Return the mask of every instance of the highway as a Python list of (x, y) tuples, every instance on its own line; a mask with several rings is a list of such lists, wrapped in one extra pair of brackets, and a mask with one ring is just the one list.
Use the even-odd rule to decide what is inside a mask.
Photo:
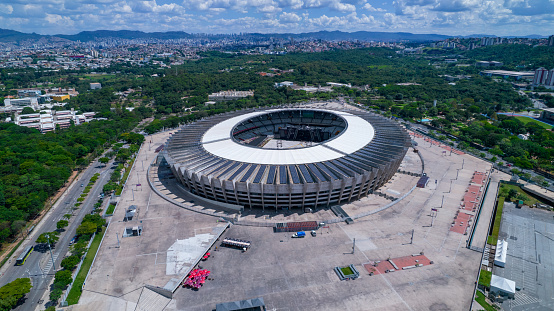
[[(82, 219), (93, 210), (104, 185), (109, 179), (112, 171), (112, 161), (105, 166), (96, 161), (83, 171), (80, 175), (54, 205), (53, 207), (4, 266), (1, 270), (0, 287), (18, 278), (25, 277), (31, 278), (33, 288), (25, 297), (25, 302), (15, 309), (19, 311), (34, 311), (53, 278), (56, 271), (60, 269), (60, 263), (67, 253), (69, 248), (69, 243), (75, 235), (76, 229), (80, 224)], [(27, 245), (33, 245), (40, 234), (57, 230), (56, 224), (64, 215), (69, 213), (73, 214), (65, 231), (61, 233), (60, 238), (52, 250), (52, 256), (47, 248), (43, 250), (34, 250), (27, 259), (24, 265), (15, 267), (15, 260)], [(92, 188), (82, 205), (75, 212), (72, 209), (91, 178), (96, 173), (100, 173), (100, 176)], [(39, 305), (45, 305), (49, 301), (45, 299)], [(54, 258), (55, 268), (52, 267), (52, 258)]]

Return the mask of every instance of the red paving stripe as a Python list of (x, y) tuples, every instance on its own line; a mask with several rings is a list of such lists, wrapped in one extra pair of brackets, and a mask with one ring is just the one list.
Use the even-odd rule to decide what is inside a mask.
[(450, 231), (456, 232), (462, 234), (464, 234), (469, 226), (469, 221), (472, 217), (472, 216), (462, 212), (461, 213), (459, 212), (456, 217), (455, 217), (453, 226), (451, 226)]
[[(423, 266), (430, 265), (431, 261), (424, 255), (419, 254), (415, 256), (410, 255), (401, 257), (393, 258), (390, 260), (400, 269), (396, 271), (401, 271), (405, 267), (415, 266), (417, 264), (422, 264)], [(389, 261), (385, 260), (381, 260), (375, 267), (373, 264), (364, 264), (363, 266), (369, 273), (373, 273), (374, 275), (381, 274), (385, 273), (385, 271), (390, 270), (396, 270)]]

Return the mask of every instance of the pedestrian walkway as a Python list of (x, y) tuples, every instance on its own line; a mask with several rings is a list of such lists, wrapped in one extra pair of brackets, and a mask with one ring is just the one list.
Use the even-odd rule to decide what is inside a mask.
[(52, 261), (52, 257), (53, 257), (54, 261), (54, 263), (57, 259), (59, 255), (60, 254), (56, 253), (51, 257), (49, 256), (48, 255), (48, 260), (46, 264), (42, 270), (43, 270), (44, 274), (49, 274), (50, 270), (51, 270), (53, 265)]
[(490, 180), (488, 188), (482, 199), (482, 204), (479, 216), (476, 220), (474, 232), (472, 241), (470, 246), (474, 246), (482, 248), (486, 243), (488, 236), (489, 225), (495, 206), (496, 199), (499, 186), (499, 182), (502, 180), (509, 180), (510, 176), (502, 172), (496, 171), (490, 174)]

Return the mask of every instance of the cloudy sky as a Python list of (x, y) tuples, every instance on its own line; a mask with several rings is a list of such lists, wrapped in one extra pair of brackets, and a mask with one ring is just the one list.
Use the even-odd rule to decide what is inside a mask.
[(147, 1), (125, 0), (0, 0), (0, 28), (44, 34), (74, 34), (80, 31), (105, 29), (109, 30), (180, 31), (196, 33), (289, 32), (297, 33), (324, 30), (359, 31), (403, 31), (415, 33), (434, 33), (452, 35), (484, 34), (505, 35), (554, 34), (554, 0), (157, 0)]

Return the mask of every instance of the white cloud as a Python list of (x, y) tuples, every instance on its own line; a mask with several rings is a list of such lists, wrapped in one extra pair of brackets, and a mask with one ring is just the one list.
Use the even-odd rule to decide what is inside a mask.
[(266, 5), (262, 7), (258, 7), (257, 12), (266, 13), (276, 13), (282, 11), (282, 9), (276, 6), (272, 5)]
[(185, 12), (184, 8), (174, 3), (168, 4), (158, 5), (156, 1), (152, 0), (153, 1), (138, 1), (132, 6), (133, 12), (140, 13), (153, 13), (176, 14), (180, 14)]
[(191, 32), (213, 32), (218, 33), (241, 32), (300, 32), (326, 30), (354, 31), (359, 30), (387, 30), (452, 34), (464, 34), (479, 33), (524, 35), (533, 33), (550, 34), (554, 20), (554, 0), (387, 0), (380, 2), (369, 0), (0, 0), (0, 27), (29, 32), (50, 33), (74, 33), (85, 30), (108, 29), (132, 29), (148, 31), (185, 30)]
[(302, 7), (304, 4), (305, 3), (301, 0), (277, 0), (279, 7), (283, 8), (288, 7), (286, 8), (291, 8), (295, 10), (302, 8)]
[(437, 11), (446, 12), (456, 12), (467, 11), (477, 7), (479, 4), (479, 0), (438, 0), (435, 6), (434, 6), (433, 10)]
[(12, 14), (13, 10), (13, 6), (12, 6), (8, 4), (0, 4), (0, 14)]
[(46, 15), (45, 19), (48, 23), (53, 24), (67, 26), (72, 26), (74, 25), (74, 21), (70, 18), (66, 16), (63, 16), (55, 14), (50, 14), (46, 13)]
[(352, 12), (356, 11), (356, 6), (347, 3), (343, 3), (339, 1), (333, 1), (330, 5), (329, 7), (340, 12)]
[(279, 20), (283, 23), (297, 23), (301, 21), (302, 19), (301, 17), (294, 13), (284, 12), (279, 16)]
[(362, 8), (370, 12), (385, 12), (387, 11), (381, 8), (376, 8), (371, 5), (372, 4), (366, 3), (365, 3)]

